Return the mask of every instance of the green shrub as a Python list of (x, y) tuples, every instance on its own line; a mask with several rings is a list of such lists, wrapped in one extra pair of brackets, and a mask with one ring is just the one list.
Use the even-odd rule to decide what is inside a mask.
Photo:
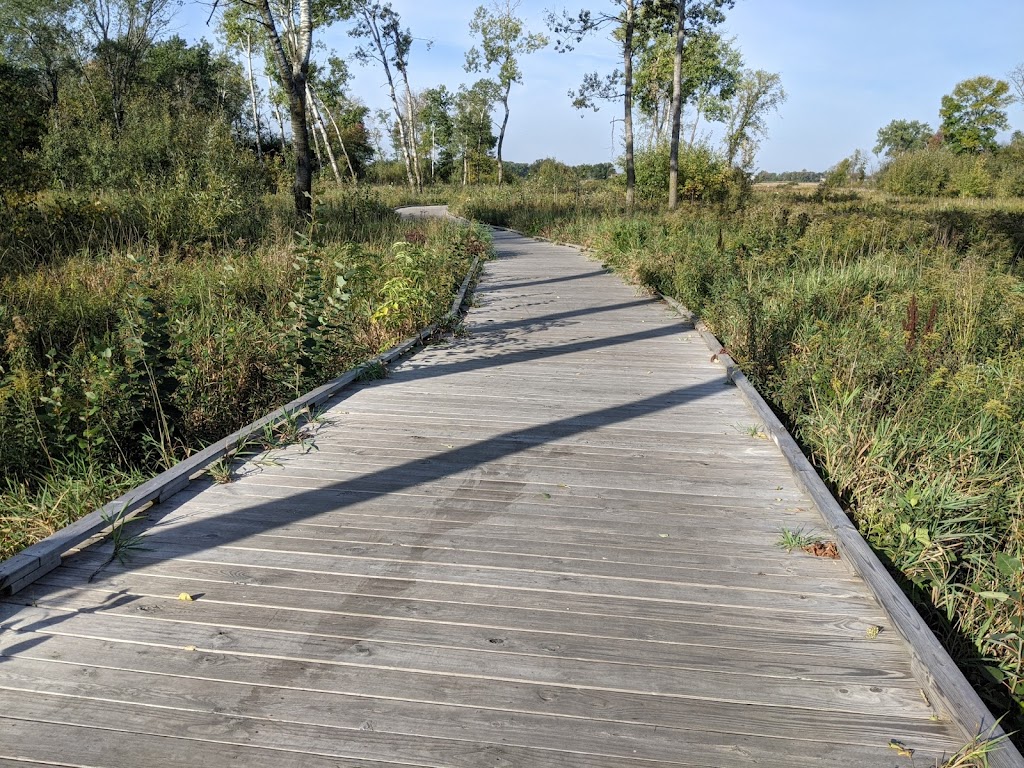
[(43, 179), (34, 156), (40, 148), (45, 129), (48, 105), (41, 96), (36, 74), (32, 71), (13, 66), (0, 60), (0, 102), (3, 106), (4, 114), (0, 124), (0, 206), (7, 200), (37, 189), (42, 185)]
[[(730, 195), (730, 186), (737, 181), (723, 158), (707, 145), (699, 144), (692, 147), (680, 146), (678, 166), (678, 195), (680, 199), (695, 201), (722, 201)], [(650, 202), (667, 200), (670, 174), (670, 153), (668, 144), (662, 144), (650, 149), (638, 151), (634, 159), (636, 175), (636, 195), (639, 200)]]
[(878, 180), (879, 187), (885, 191), (895, 195), (916, 196), (938, 196), (946, 193), (956, 162), (956, 155), (946, 150), (937, 150), (928, 149), (903, 153), (892, 160), (880, 173)]
[(953, 167), (948, 184), (948, 193), (963, 197), (989, 197), (994, 193), (995, 183), (992, 171), (986, 158), (960, 155)]

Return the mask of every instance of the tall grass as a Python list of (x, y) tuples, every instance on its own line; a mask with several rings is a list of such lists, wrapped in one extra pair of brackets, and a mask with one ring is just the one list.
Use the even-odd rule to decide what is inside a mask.
[(642, 212), (629, 218), (598, 197), (531, 202), (515, 193), (489, 191), (459, 202), (459, 213), (559, 239), (585, 244), (633, 280), (676, 297), (704, 318), (787, 422), (873, 547), (887, 561), (956, 659), (1000, 711), (1009, 711), (1014, 729), (1024, 722), (1024, 317), (1024, 201), (906, 201), (875, 194), (830, 200), (813, 193), (758, 194), (742, 211), (687, 206), (675, 213)]
[[(0, 284), (0, 559), (95, 508), (160, 469), (397, 342), (444, 313), (471, 260), (487, 248), (481, 232), (443, 221), (403, 222), (370, 191), (350, 190), (321, 196), (313, 228), (297, 236), (285, 202), (270, 200), (253, 213), (272, 212), (258, 224), (258, 240), (238, 239), (227, 245), (202, 237), (170, 245), (151, 238), (145, 222), (128, 238), (117, 226), (99, 227), (87, 238), (75, 229), (62, 244), (60, 219), (68, 213), (60, 202), (44, 201), (31, 213), (57, 238), (40, 251), (45, 235), (29, 229), (21, 239), (9, 233), (4, 247), (18, 256)], [(119, 221), (124, 212), (105, 203), (94, 205), (96, 221)]]

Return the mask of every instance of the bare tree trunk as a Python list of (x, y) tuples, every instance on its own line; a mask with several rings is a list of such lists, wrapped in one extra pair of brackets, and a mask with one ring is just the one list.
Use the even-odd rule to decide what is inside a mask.
[(670, 148), (669, 190), (668, 203), (668, 209), (674, 210), (678, 203), (678, 168), (681, 121), (682, 95), (682, 62), (686, 31), (685, 28), (686, 0), (678, 0), (679, 8), (676, 27), (676, 44), (674, 58), (672, 103), (672, 118)]
[(327, 132), (325, 122), (311, 91), (307, 84), (307, 101), (310, 107), (314, 120), (314, 129), (319, 128), (330, 164), (337, 183), (340, 187), (342, 183), (341, 175), (330, 143), (330, 139)]
[(423, 186), (417, 146), (418, 145), (414, 115), (412, 94), (406, 71), (403, 67), (400, 71), (404, 82), (406, 101), (406, 118), (408, 122), (408, 131), (410, 152), (413, 165), (417, 191), (421, 191)]
[(376, 50), (386, 76), (390, 97), (398, 125), (399, 134), (406, 170), (408, 182), (411, 188), (416, 188), (416, 181), (413, 171), (409, 137), (406, 129), (404, 115), (398, 100), (394, 81), (385, 46), (377, 20), (377, 16), (363, 7), (360, 12), (364, 19), (369, 36)]
[(626, 202), (628, 208), (632, 211), (635, 200), (635, 176), (634, 153), (633, 120), (633, 43), (635, 27), (635, 0), (626, 0), (626, 12), (623, 47), (624, 61), (624, 128), (625, 148)]
[(278, 124), (281, 144), (282, 154), (286, 145), (286, 137), (283, 118), (281, 110), (275, 103), (273, 107)]
[(319, 102), (322, 109), (322, 112), (326, 114), (333, 128), (348, 169), (351, 175), (353, 184), (357, 184), (357, 177), (352, 164), (351, 159), (348, 153), (339, 128), (333, 115), (326, 103), (321, 100)]
[(296, 212), (307, 221), (312, 219), (312, 172), (307, 118), (306, 87), (312, 43), (312, 19), (310, 11), (310, 0), (298, 0), (300, 16), (299, 28), (294, 34), (294, 60), (289, 60), (278, 33), (276, 21), (268, 0), (254, 0), (270, 43), (279, 70), (282, 83), (288, 97), (292, 131), (292, 141), (296, 167), (293, 194)]
[(697, 130), (702, 113), (701, 101), (700, 103), (699, 99), (696, 105), (694, 120), (688, 145), (688, 149), (692, 149), (694, 147)]
[(503, 183), (503, 158), (502, 153), (503, 143), (509, 118), (509, 109), (508, 102), (511, 86), (511, 79), (507, 84), (502, 100), (504, 111), (504, 116), (501, 125), (497, 145), (497, 155), (498, 171), (497, 182), (499, 186)]
[(247, 70), (251, 102), (251, 106), (256, 140), (256, 151), (258, 159), (262, 160), (262, 130), (259, 113), (255, 79), (252, 60), (252, 42), (250, 33), (246, 31), (245, 42), (245, 48), (247, 63)]

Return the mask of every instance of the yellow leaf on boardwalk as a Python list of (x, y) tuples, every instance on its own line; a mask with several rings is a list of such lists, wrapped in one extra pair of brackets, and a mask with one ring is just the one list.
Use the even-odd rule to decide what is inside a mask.
[(182, 601), (191, 602), (193, 601), (193, 597), (188, 593), (183, 593), (178, 595), (178, 600)]

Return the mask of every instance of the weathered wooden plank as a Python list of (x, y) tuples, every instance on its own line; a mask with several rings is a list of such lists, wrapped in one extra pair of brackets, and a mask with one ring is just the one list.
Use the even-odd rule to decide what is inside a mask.
[[(252, 698), (270, 703), (279, 691), (295, 691), (317, 702), (323, 694), (348, 695), (376, 702), (403, 702), (472, 708), (496, 713), (539, 715), (568, 720), (575, 729), (592, 720), (613, 732), (617, 725), (655, 726), (658, 731), (676, 729), (780, 738), (816, 742), (824, 731), (834, 743), (875, 745), (881, 732), (912, 745), (930, 744), (940, 748), (949, 740), (944, 725), (928, 718), (923, 704), (898, 717), (882, 719), (873, 714), (808, 712), (781, 707), (760, 708), (703, 700), (690, 704), (685, 700), (615, 692), (594, 692), (582, 689), (558, 689), (529, 684), (429, 675), (408, 675), (393, 670), (373, 669), (195, 651), (137, 646), (85, 638), (59, 638), (59, 650), (49, 647), (58, 640), (28, 633), (17, 634), (22, 645), (31, 645), (16, 658), (42, 661), (57, 666), (56, 677), (69, 666), (82, 666), (82, 676), (93, 680), (99, 670), (140, 672), (207, 682), (254, 686), (264, 695)], [(0, 638), (0, 658), (5, 655), (4, 638)], [(802, 753), (808, 751), (800, 746), (791, 751)]]
[(429, 484), (432, 489), (472, 490), (480, 494), (487, 494), (499, 501), (530, 495), (543, 498), (575, 499), (579, 498), (611, 500), (631, 499), (651, 505), (685, 503), (687, 496), (711, 497), (723, 499), (788, 502), (792, 504), (806, 503), (806, 498), (794, 490), (750, 482), (723, 483), (712, 479), (681, 480), (671, 488), (664, 490), (591, 485), (578, 486), (557, 482), (558, 478), (549, 478), (549, 482), (534, 482), (526, 475), (520, 480), (492, 479), (475, 472), (460, 474), (412, 467), (403, 471), (374, 473), (350, 472), (249, 472), (249, 482), (255, 485), (264, 484), (313, 492), (326, 492), (317, 499), (327, 499), (331, 493), (353, 490), (370, 490), (387, 493)]
[[(688, 581), (681, 577), (674, 580), (598, 575), (571, 569), (549, 570), (458, 563), (454, 558), (444, 563), (312, 553), (297, 547), (288, 550), (287, 540), (281, 540), (272, 547), (221, 546), (208, 550), (200, 544), (161, 544), (159, 554), (143, 551), (133, 554), (133, 562), (142, 565), (158, 563), (171, 557), (184, 562), (210, 563), (276, 568), (311, 574), (324, 574), (443, 584), (451, 588), (486, 587), (502, 590), (513, 588), (524, 591), (580, 596), (636, 599), (744, 608), (756, 610), (805, 612), (828, 611), (850, 615), (871, 615), (875, 613), (873, 603), (856, 587), (833, 584), (828, 587), (804, 592)], [(110, 559), (98, 551), (79, 561), (101, 567)]]
[(568, 480), (576, 488), (616, 488), (622, 490), (644, 489), (655, 485), (663, 492), (671, 492), (680, 488), (691, 489), (694, 483), (681, 481), (681, 474), (699, 475), (704, 483), (737, 486), (736, 475), (742, 473), (743, 482), (737, 487), (759, 484), (764, 491), (794, 485), (786, 479), (780, 487), (780, 466), (760, 466), (754, 461), (749, 467), (729, 466), (716, 466), (709, 460), (694, 460), (672, 472), (634, 471), (629, 465), (620, 462), (617, 468), (606, 462), (592, 463), (583, 458), (575, 462), (576, 466), (532, 464), (527, 461), (514, 462), (489, 460), (476, 465), (471, 459), (475, 452), (473, 445), (424, 457), (413, 457), (400, 464), (360, 461), (358, 456), (317, 452), (308, 456), (291, 453), (280, 453), (275, 456), (277, 466), (252, 468), (261, 474), (270, 477), (282, 474), (303, 477), (311, 475), (343, 480), (355, 475), (361, 476), (396, 471), (406, 474), (416, 471), (447, 477), (460, 477), (470, 473), (486, 472), (490, 482), (509, 480), (520, 481), (528, 473), (533, 484), (547, 484), (568, 487)]
[[(682, 588), (716, 588), (789, 594), (846, 597), (855, 589), (844, 568), (838, 564), (827, 573), (788, 573), (763, 561), (747, 563), (740, 560), (709, 562), (709, 558), (691, 563), (651, 562), (670, 559), (657, 557), (617, 559), (611, 554), (604, 557), (567, 557), (544, 553), (524, 552), (527, 547), (515, 547), (515, 551), (504, 551), (496, 547), (483, 549), (435, 544), (427, 537), (404, 544), (400, 542), (351, 542), (334, 539), (328, 535), (299, 537), (268, 533), (249, 537), (247, 527), (241, 529), (203, 523), (200, 532), (206, 545), (222, 543), (236, 550), (284, 552), (302, 556), (342, 558), (346, 562), (353, 559), (394, 564), (414, 563), (507, 571), (524, 571), (562, 576), (637, 580), (678, 585)], [(150, 536), (145, 540), (157, 548), (161, 546), (161, 538)], [(171, 530), (160, 535), (172, 538), (175, 531)], [(196, 526), (192, 525), (185, 532), (192, 534)]]
[(201, 527), (203, 536), (211, 543), (218, 537), (230, 542), (256, 542), (261, 537), (285, 537), (349, 545), (364, 554), (383, 547), (410, 549), (453, 549), (475, 552), (637, 565), (641, 571), (654, 565), (678, 569), (755, 573), (761, 576), (818, 576), (843, 580), (851, 577), (841, 560), (832, 560), (824, 567), (804, 554), (785, 554), (769, 536), (778, 535), (778, 527), (755, 538), (725, 527), (704, 529), (701, 520), (670, 524), (657, 520), (639, 520), (634, 523), (632, 536), (609, 533), (572, 532), (570, 520), (564, 528), (519, 526), (488, 527), (472, 517), (445, 521), (408, 517), (388, 521), (379, 509), (380, 518), (367, 513), (362, 519), (327, 512), (311, 518), (290, 515), (286, 503), (272, 507), (205, 506), (200, 514), (188, 507), (160, 519), (159, 529), (145, 537), (152, 547), (163, 537), (187, 536)]
[(412, 601), (406, 609), (413, 616), (436, 604), (552, 612), (567, 621), (579, 615), (590, 615), (608, 621), (617, 620), (642, 626), (652, 622), (665, 623), (683, 634), (695, 631), (692, 625), (701, 624), (714, 631), (724, 627), (734, 627), (757, 637), (761, 631), (821, 634), (839, 637), (863, 637), (871, 626), (885, 627), (884, 613), (873, 604), (868, 610), (844, 613), (807, 610), (787, 610), (783, 607), (715, 606), (713, 611), (697, 600), (673, 599), (659, 600), (622, 596), (588, 595), (566, 590), (535, 590), (432, 582), (428, 580), (312, 572), (293, 568), (274, 568), (259, 564), (200, 562), (170, 559), (149, 564), (133, 563), (130, 570), (113, 561), (100, 569), (94, 560), (90, 566), (75, 568), (68, 564), (63, 567), (77, 579), (100, 581), (107, 576), (125, 578), (125, 590), (136, 572), (182, 585), (168, 588), (173, 595), (190, 590), (189, 581), (227, 581), (254, 587), (277, 587), (287, 590), (310, 590), (324, 593), (329, 605), (336, 606), (353, 596)]
[(774, 488), (746, 497), (716, 493), (687, 492), (662, 495), (661, 501), (656, 497), (616, 493), (614, 488), (588, 494), (585, 489), (557, 488), (558, 494), (551, 493), (551, 486), (538, 488), (534, 493), (512, 493), (510, 487), (500, 488), (488, 487), (476, 477), (464, 482), (409, 483), (396, 476), (383, 480), (377, 477), (339, 484), (330, 489), (330, 497), (296, 494), (296, 485), (277, 481), (277, 477), (246, 472), (246, 489), (237, 491), (240, 495), (287, 497), (297, 509), (307, 513), (333, 510), (369, 500), (407, 499), (416, 504), (431, 500), (445, 504), (456, 504), (462, 502), (497, 502), (501, 510), (517, 505), (530, 504), (551, 509), (584, 507), (672, 515), (676, 509), (683, 514), (692, 509), (725, 509), (737, 512), (776, 512), (809, 507), (806, 497), (774, 495)]
[[(424, 621), (415, 622), (380, 616), (359, 616), (321, 609), (298, 608), (290, 602), (277, 604), (235, 603), (211, 599), (205, 592), (199, 600), (189, 603), (170, 595), (151, 597), (135, 594), (119, 597), (103, 608), (103, 615), (158, 621), (167, 621), (338, 638), (359, 642), (371, 637), (375, 643), (406, 646), (411, 645), (601, 663), (620, 663), (627, 658), (632, 665), (651, 668), (701, 670), (714, 674), (721, 668), (743, 669), (754, 685), (760, 685), (760, 677), (787, 678), (820, 682), (850, 682), (917, 689), (917, 682), (911, 682), (909, 665), (902, 665), (890, 654), (873, 652), (862, 645), (855, 656), (845, 658), (835, 653), (813, 653), (811, 643), (806, 654), (762, 652), (753, 660), (749, 650), (645, 638), (625, 639), (578, 633), (567, 621), (561, 631), (512, 628), (497, 629), (464, 624)], [(59, 611), (89, 611), (97, 596), (89, 592), (62, 591), (51, 598), (35, 593), (31, 606)]]
[(276, 631), (259, 627), (167, 620), (144, 615), (124, 616), (108, 613), (78, 613), (27, 607), (7, 622), (11, 628), (45, 635), (83, 637), (164, 647), (195, 648), (197, 652), (216, 651), (282, 659), (313, 660), (335, 665), (358, 666), (513, 682), (537, 683), (550, 686), (612, 691), (743, 704), (901, 716), (920, 701), (920, 689), (901, 680), (868, 678), (833, 682), (804, 675), (750, 674), (747, 667), (734, 671), (721, 666), (718, 670), (644, 666), (627, 658), (618, 663), (482, 650), (377, 641), (375, 637), (353, 638), (328, 633)]
[[(742, 627), (704, 623), (695, 614), (688, 623), (684, 612), (673, 622), (632, 619), (523, 607), (497, 607), (459, 602), (427, 601), (404, 597), (365, 596), (327, 590), (260, 584), (252, 585), (226, 579), (240, 574), (192, 568), (185, 577), (178, 568), (174, 573), (156, 574), (134, 572), (101, 574), (92, 582), (85, 582), (82, 572), (60, 569), (8, 600), (20, 604), (66, 608), (84, 605), (87, 599), (98, 605), (109, 605), (140, 596), (176, 599), (183, 591), (199, 600), (239, 605), (284, 606), (289, 610), (307, 610), (345, 617), (384, 619), (388, 622), (406, 622), (411, 636), (416, 634), (416, 625), (425, 622), (469, 626), (491, 630), (519, 630), (589, 637), (729, 649), (773, 654), (792, 654), (833, 658), (855, 658), (865, 652), (866, 632), (834, 621), (816, 632), (799, 625), (786, 628), (764, 627), (752, 620)], [(894, 633), (883, 631), (871, 640), (870, 655), (875, 662), (897, 669), (906, 661), (900, 641)]]
[[(680, 744), (699, 748), (704, 757), (728, 757), (729, 747), (718, 734), (690, 729), (684, 719), (676, 725), (655, 728), (641, 724), (594, 721), (588, 718), (548, 715), (417, 702), (406, 699), (390, 700), (335, 693), (310, 697), (309, 692), (269, 686), (260, 683), (244, 684), (188, 677), (156, 676), (138, 672), (18, 659), (17, 663), (0, 666), (0, 690), (12, 688), (88, 700), (113, 700), (124, 705), (133, 702), (136, 690), (149, 690), (147, 705), (303, 724), (345, 730), (365, 730), (368, 723), (376, 733), (400, 733), (429, 738), (440, 738), (561, 751), (578, 744), (592, 754), (625, 759), (660, 760), (674, 765), (680, 758)], [(750, 747), (756, 743), (757, 760), (788, 760), (790, 765), (820, 765), (820, 757), (775, 729), (771, 739), (750, 739)], [(924, 749), (937, 754), (954, 746), (937, 731), (913, 722), (913, 744), (918, 751)], [(863, 745), (879, 749), (878, 742)]]
[[(342, 506), (317, 512), (315, 505), (302, 505), (284, 488), (243, 484), (206, 484), (189, 494), (183, 494), (163, 510), (162, 522), (189, 516), (217, 515), (229, 510), (235, 519), (243, 520), (267, 518), (299, 527), (346, 527), (379, 530), (462, 530), (468, 527), (477, 535), (524, 536), (530, 532), (548, 541), (593, 544), (614, 540), (631, 547), (659, 533), (669, 533), (669, 539), (659, 538), (659, 544), (671, 549), (689, 538), (747, 540), (761, 545), (776, 543), (782, 528), (823, 528), (820, 516), (806, 507), (689, 505), (679, 508), (624, 509), (620, 504), (597, 506), (584, 502), (551, 504), (549, 499), (523, 499), (504, 506), (499, 516), (471, 500), (412, 494), (347, 498)], [(203, 500), (193, 503), (200, 493)]]
[[(162, 768), (195, 768), (199, 766), (243, 765), (247, 768), (339, 768), (338, 758), (274, 748), (269, 749), (233, 743), (223, 740), (200, 741), (172, 733), (156, 735), (130, 730), (122, 722), (103, 728), (43, 720), (15, 719), (4, 711), (0, 716), (0, 730), (4, 737), (0, 744), (0, 756), (7, 756), (36, 765), (67, 766), (71, 768), (139, 768), (143, 766), (158, 766)], [(345, 768), (390, 768), (399, 764), (376, 760), (350, 760), (343, 764)], [(94, 704), (92, 710), (102, 712), (102, 708)], [(407, 762), (401, 768), (413, 768)]]
[[(310, 726), (306, 724), (175, 709), (156, 709), (139, 702), (131, 705), (106, 700), (100, 708), (93, 701), (66, 697), (57, 698), (19, 692), (11, 695), (19, 707), (39, 720), (79, 726), (93, 721), (110, 730), (181, 739), (183, 733), (190, 742), (226, 744), (274, 751), (286, 761), (304, 757), (342, 760), (375, 761), (439, 768), (478, 768), (482, 765), (533, 766), (540, 768), (650, 768), (677, 766), (715, 766), (715, 756), (699, 755), (693, 760), (685, 742), (674, 761), (652, 761), (632, 756), (608, 756), (593, 752), (594, 745), (567, 739), (562, 749), (511, 746), (496, 742), (475, 742), (468, 739), (444, 739), (390, 732), (381, 733), (372, 728), (352, 729)], [(800, 765), (800, 761), (754, 763), (753, 747), (762, 743), (771, 750), (768, 740), (739, 739), (741, 750), (728, 745), (718, 753), (746, 753), (736, 765)], [(874, 748), (851, 749), (860, 760), (887, 757), (885, 745)], [(822, 746), (821, 752), (843, 755), (844, 750)], [(135, 723), (141, 711), (151, 710), (150, 717)], [(846, 762), (835, 765), (865, 765)]]

